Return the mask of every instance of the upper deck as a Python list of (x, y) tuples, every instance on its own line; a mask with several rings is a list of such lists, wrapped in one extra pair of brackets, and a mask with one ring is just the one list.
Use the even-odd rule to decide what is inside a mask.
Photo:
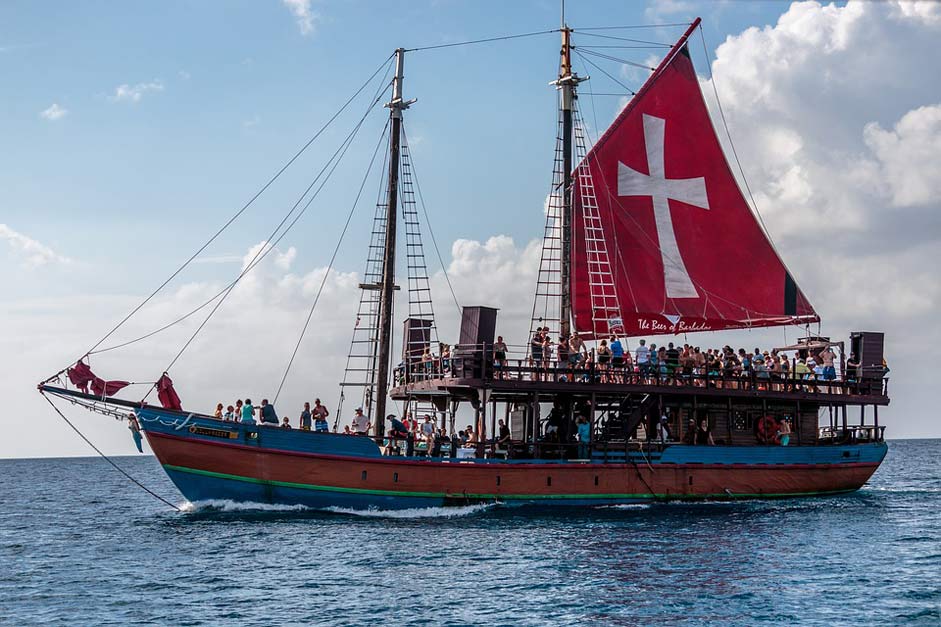
[(774, 401), (807, 401), (822, 405), (889, 405), (888, 377), (868, 375), (849, 369), (828, 380), (811, 373), (795, 377), (793, 368), (789, 373), (709, 371), (692, 368), (659, 368), (658, 372), (642, 371), (638, 366), (620, 367), (590, 363), (585, 367), (554, 364), (536, 364), (530, 359), (512, 359), (497, 363), (488, 347), (458, 348), (452, 358), (443, 358), (396, 369), (396, 385), (389, 392), (394, 399), (439, 399), (443, 397), (477, 401), (480, 391), (486, 391), (492, 400), (533, 399), (550, 400), (561, 395), (594, 395), (611, 398), (642, 394), (708, 399), (739, 399), (743, 402), (759, 400)]

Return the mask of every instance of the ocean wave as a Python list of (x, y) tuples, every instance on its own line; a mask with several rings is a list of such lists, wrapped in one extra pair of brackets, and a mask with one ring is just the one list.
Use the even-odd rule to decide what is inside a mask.
[(652, 508), (652, 503), (632, 503), (630, 504), (602, 505), (596, 507), (596, 509), (617, 510), (640, 510)]
[(869, 485), (863, 487), (860, 491), (872, 491), (896, 493), (905, 493), (918, 494), (923, 493), (930, 494), (941, 493), (941, 488), (927, 487), (890, 487), (868, 486)]
[(404, 509), (356, 509), (340, 507), (329, 507), (322, 510), (338, 514), (377, 518), (409, 519), (432, 518), (455, 518), (468, 516), (494, 508), (496, 504), (488, 503), (463, 506), (435, 507)]

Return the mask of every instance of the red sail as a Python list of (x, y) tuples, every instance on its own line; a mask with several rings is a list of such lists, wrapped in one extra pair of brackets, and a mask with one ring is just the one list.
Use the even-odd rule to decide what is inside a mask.
[(685, 43), (688, 31), (588, 154), (575, 173), (571, 286), (575, 327), (583, 336), (601, 336), (611, 332), (646, 335), (816, 322), (818, 317), (759, 226), (743, 196), (720, 147)]

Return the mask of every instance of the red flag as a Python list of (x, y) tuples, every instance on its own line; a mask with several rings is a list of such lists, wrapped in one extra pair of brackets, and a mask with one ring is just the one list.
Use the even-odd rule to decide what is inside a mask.
[(181, 400), (175, 391), (172, 381), (165, 372), (158, 381), (157, 386), (158, 398), (162, 406), (167, 409), (176, 410), (182, 410)]
[[(603, 336), (620, 326), (627, 335), (649, 335), (810, 322), (820, 320), (811, 305), (801, 292), (754, 217), (737, 184), (717, 138), (683, 37), (576, 169), (573, 196), (572, 278), (573, 314), (576, 329), (584, 335)], [(608, 262), (600, 261), (606, 251)]]

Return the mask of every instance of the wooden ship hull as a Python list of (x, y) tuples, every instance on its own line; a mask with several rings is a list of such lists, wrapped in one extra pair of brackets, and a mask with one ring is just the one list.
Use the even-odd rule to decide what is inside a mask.
[(886, 454), (887, 446), (880, 441), (819, 446), (695, 446), (676, 444), (616, 450), (593, 450), (590, 459), (478, 459), (384, 456), (372, 438), (247, 425), (147, 407), (137, 413), (149, 443), (161, 465), (184, 496), (192, 502), (230, 501), (303, 506), (312, 508), (395, 509), (490, 503), (506, 505), (588, 506), (675, 501), (758, 499), (831, 495), (856, 491), (870, 478)]

